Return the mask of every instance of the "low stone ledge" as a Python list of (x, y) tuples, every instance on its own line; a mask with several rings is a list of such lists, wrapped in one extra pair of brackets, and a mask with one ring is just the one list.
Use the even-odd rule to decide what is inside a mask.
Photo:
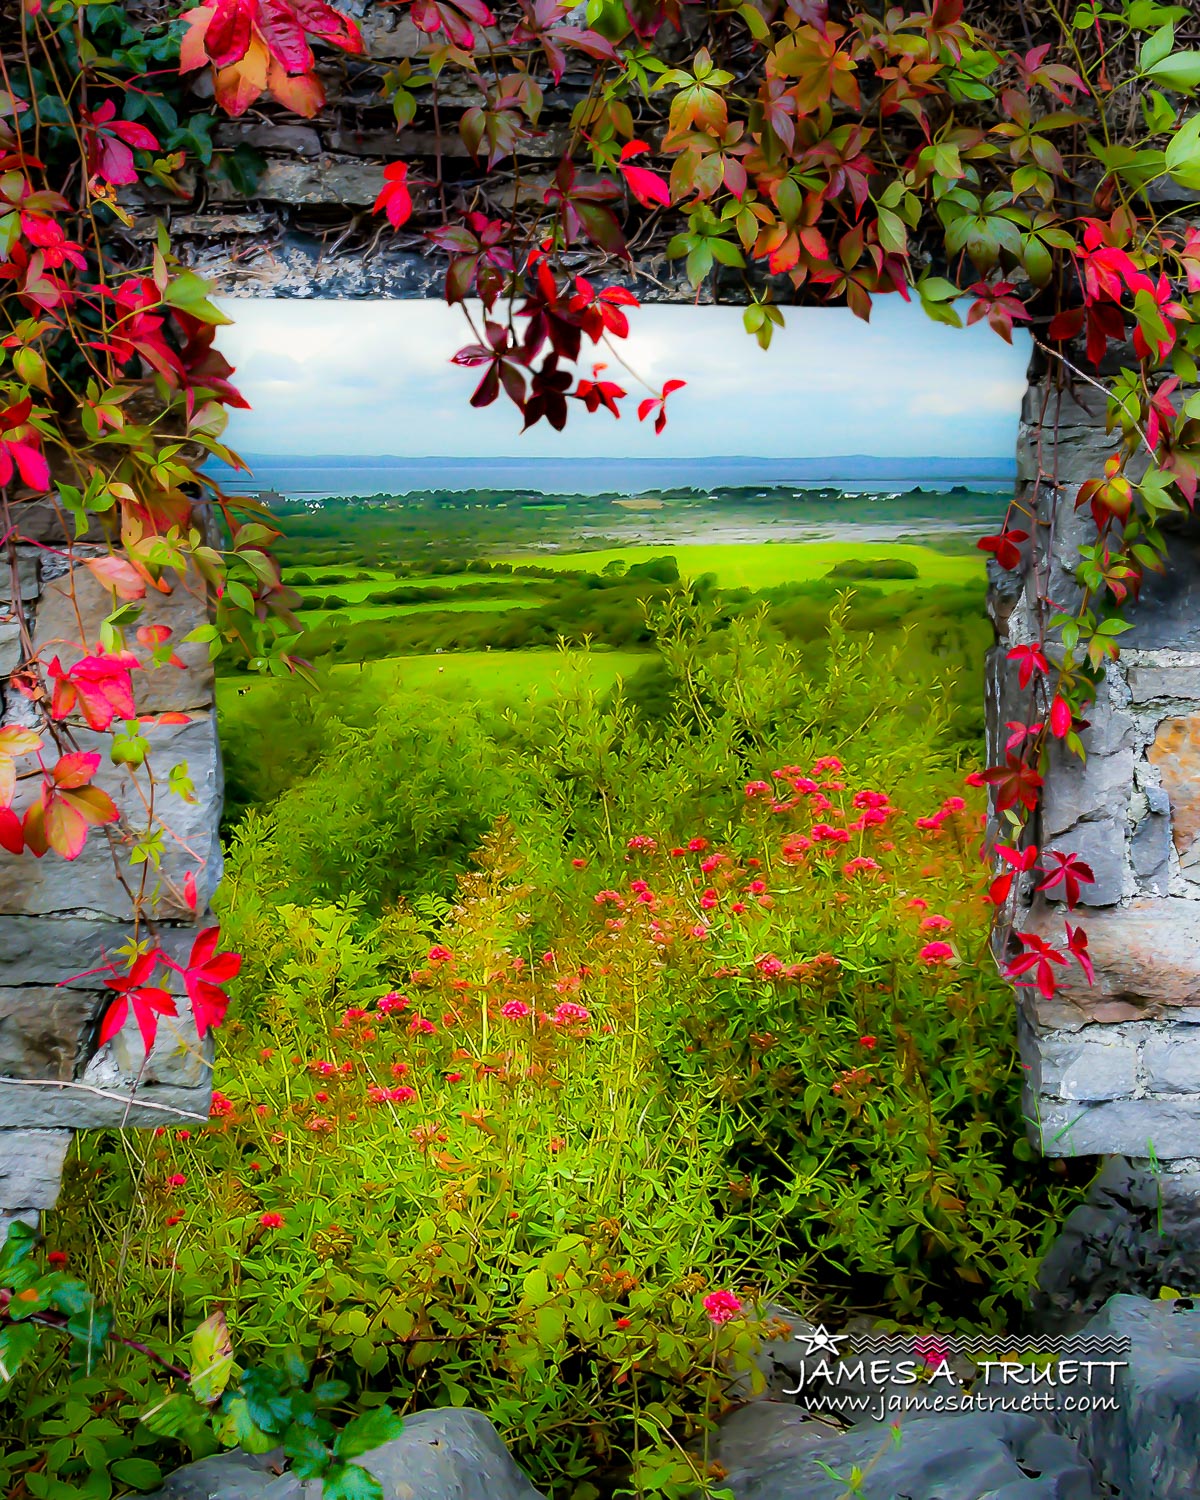
[(1152, 1156), (1163, 1162), (1200, 1155), (1200, 1096), (1149, 1097), (1089, 1103), (1048, 1099), (1025, 1089), (1024, 1112), (1043, 1154), (1052, 1157), (1117, 1154), (1132, 1157)]
[[(103, 977), (95, 971), (110, 961), (122, 962), (119, 950), (132, 938), (133, 930), (131, 923), (71, 916), (29, 916), (0, 914), (0, 991), (28, 986), (52, 986), (58, 989), (98, 990)], [(184, 961), (200, 929), (195, 919), (187, 925), (155, 925), (153, 940), (176, 962)], [(149, 928), (142, 926), (141, 937), (151, 936)]]
[(152, 1127), (162, 1125), (207, 1123), (210, 1114), (211, 1088), (187, 1088), (141, 1085), (133, 1095), (68, 1083), (50, 1085), (0, 1082), (0, 1144), (4, 1141), (6, 1131), (38, 1128), (57, 1130)]

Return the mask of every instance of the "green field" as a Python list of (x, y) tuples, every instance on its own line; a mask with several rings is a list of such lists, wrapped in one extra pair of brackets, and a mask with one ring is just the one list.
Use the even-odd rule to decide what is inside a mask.
[(409, 604), (387, 603), (383, 604), (349, 603), (346, 607), (335, 610), (303, 610), (298, 617), (309, 630), (335, 615), (351, 622), (386, 619), (415, 614), (493, 612), (536, 607), (547, 602), (543, 596), (521, 594), (514, 591), (506, 598), (482, 598), (474, 597), (461, 600), (436, 600)]
[[(352, 603), (362, 603), (376, 594), (388, 592), (398, 587), (434, 587), (452, 589), (471, 584), (478, 585), (483, 582), (505, 590), (524, 583), (523, 579), (504, 574), (461, 574), (403, 576), (392, 573), (375, 570), (373, 579), (344, 582), (332, 578), (317, 584), (293, 584), (288, 577), (289, 572), (307, 570), (299, 569), (284, 571), (284, 581), (304, 598), (321, 597), (334, 593)], [(356, 573), (364, 570), (346, 569)], [(321, 569), (322, 574), (331, 570)]]
[(715, 573), (721, 587), (761, 589), (789, 582), (805, 582), (822, 578), (837, 564), (848, 561), (902, 560), (916, 565), (920, 576), (914, 580), (870, 580), (873, 586), (888, 589), (910, 589), (930, 584), (965, 584), (985, 578), (983, 555), (951, 556), (923, 546), (889, 543), (783, 542), (683, 546), (629, 547), (603, 551), (510, 555), (503, 560), (519, 564), (533, 562), (549, 568), (601, 570), (616, 559), (629, 565), (668, 555), (675, 558), (683, 578), (694, 578), (706, 573)]
[[(330, 669), (334, 673), (372, 682), (381, 691), (434, 689), (468, 702), (502, 703), (523, 701), (534, 693), (543, 697), (570, 683), (578, 671), (591, 686), (605, 691), (620, 678), (632, 676), (652, 658), (650, 653), (611, 651), (602, 649), (565, 651), (532, 649), (512, 652), (461, 652), (400, 657), (357, 665), (337, 665)], [(222, 716), (237, 711), (240, 697), (248, 698), (278, 679), (239, 675), (217, 679), (217, 703)]]

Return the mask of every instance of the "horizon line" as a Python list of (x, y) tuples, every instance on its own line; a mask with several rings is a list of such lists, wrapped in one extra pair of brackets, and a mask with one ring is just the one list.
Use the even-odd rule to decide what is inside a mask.
[(246, 450), (242, 456), (300, 461), (338, 459), (366, 462), (384, 459), (402, 463), (445, 462), (461, 463), (507, 461), (530, 463), (690, 463), (738, 461), (771, 463), (828, 462), (869, 459), (902, 462), (932, 461), (962, 463), (990, 463), (998, 461), (1016, 465), (1016, 455), (988, 454), (983, 455), (858, 453), (799, 455), (712, 454), (652, 456), (634, 455), (564, 455), (560, 457), (547, 455), (499, 454), (460, 455), (446, 454), (400, 455), (390, 453), (318, 453), (270, 452), (263, 450)]

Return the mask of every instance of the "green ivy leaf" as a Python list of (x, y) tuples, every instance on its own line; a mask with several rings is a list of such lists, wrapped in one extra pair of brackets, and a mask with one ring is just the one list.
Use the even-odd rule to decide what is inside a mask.
[(266, 1431), (255, 1421), (246, 1398), (240, 1395), (233, 1397), (224, 1413), (214, 1420), (213, 1431), (220, 1442), (227, 1447), (240, 1447), (246, 1452), (259, 1454), (268, 1452), (278, 1445), (278, 1433)]
[(352, 1463), (340, 1463), (332, 1466), (324, 1477), (322, 1492), (323, 1500), (382, 1500), (383, 1490), (379, 1480), (362, 1466)]
[(190, 1387), (193, 1395), (201, 1403), (212, 1404), (223, 1394), (233, 1373), (232, 1342), (224, 1312), (218, 1311), (201, 1323), (194, 1332), (191, 1347), (191, 1366)]
[(130, 1457), (118, 1460), (111, 1465), (111, 1473), (119, 1480), (135, 1489), (146, 1491), (153, 1489), (162, 1483), (162, 1472), (157, 1464), (145, 1458)]
[(1167, 146), (1164, 159), (1167, 171), (1174, 181), (1187, 188), (1200, 190), (1200, 112), (1190, 118), (1176, 133)]
[(337, 1457), (343, 1460), (356, 1457), (400, 1436), (403, 1429), (403, 1418), (386, 1407), (381, 1407), (357, 1416), (346, 1426), (335, 1441), (334, 1450)]

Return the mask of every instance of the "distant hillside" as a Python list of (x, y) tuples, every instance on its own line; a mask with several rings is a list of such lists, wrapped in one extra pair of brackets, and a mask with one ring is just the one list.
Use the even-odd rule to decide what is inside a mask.
[(932, 489), (963, 485), (976, 489), (1006, 488), (1016, 473), (1012, 456), (968, 458), (849, 455), (779, 459), (734, 456), (646, 459), (592, 457), (563, 459), (508, 457), (473, 458), (322, 455), (302, 456), (245, 454), (253, 478), (234, 474), (222, 465), (212, 465), (214, 476), (231, 488), (273, 489), (287, 495), (401, 494), (430, 489), (514, 488), (553, 494), (629, 494), (684, 486), (708, 487), (762, 484), (834, 485), (846, 490), (901, 491), (920, 485)]

